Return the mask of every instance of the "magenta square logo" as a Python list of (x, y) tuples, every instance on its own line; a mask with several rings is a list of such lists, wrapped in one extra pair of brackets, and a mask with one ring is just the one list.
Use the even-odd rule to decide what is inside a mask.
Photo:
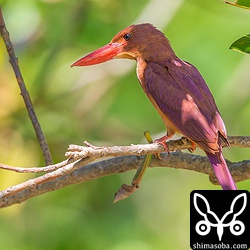
[(249, 249), (250, 245), (250, 205), (249, 192), (242, 190), (231, 191), (227, 190), (197, 190), (191, 192), (190, 197), (190, 247), (193, 249)]

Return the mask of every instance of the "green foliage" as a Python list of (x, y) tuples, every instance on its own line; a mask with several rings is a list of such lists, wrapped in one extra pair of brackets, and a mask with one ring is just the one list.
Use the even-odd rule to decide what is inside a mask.
[[(118, 31), (134, 22), (150, 22), (157, 26), (166, 34), (178, 56), (196, 65), (206, 80), (213, 93), (223, 117), (230, 135), (248, 135), (250, 119), (249, 72), (249, 61), (241, 54), (227, 49), (230, 43), (237, 37), (249, 33), (249, 13), (242, 9), (226, 8), (224, 3), (217, 0), (204, 1), (196, 0), (184, 1), (169, 13), (170, 7), (180, 1), (172, 1), (129, 0), (125, 1), (109, 0), (68, 0), (45, 1), (24, 0), (14, 1), (4, 1), (3, 10), (5, 20), (15, 47), (21, 69), (55, 162), (65, 159), (64, 154), (69, 143), (81, 144), (85, 139), (96, 145), (124, 145), (146, 142), (142, 134), (149, 129), (154, 139), (159, 137), (158, 133), (165, 133), (165, 126), (141, 89), (135, 74), (135, 62), (118, 60), (86, 68), (69, 68), (73, 62), (85, 54), (109, 42)], [(113, 195), (123, 183), (130, 183), (134, 173), (112, 176), (42, 195), (26, 202), (0, 211), (0, 249), (21, 250), (34, 249), (38, 250), (49, 249), (67, 250), (82, 249), (95, 250), (106, 249), (113, 250), (134, 249), (138, 250), (169, 249), (183, 250), (189, 248), (189, 193), (195, 189), (220, 189), (209, 183), (207, 176), (186, 171), (166, 169), (148, 169), (138, 191), (126, 200), (113, 204)], [(27, 117), (27, 113), (19, 93), (3, 42), (0, 39), (0, 158), (3, 163), (18, 166), (35, 166), (44, 164), (32, 127)], [(0, 171), (0, 189), (19, 183), (35, 176)], [(237, 161), (249, 158), (249, 149), (232, 149), (223, 151), (229, 160)], [(164, 10), (163, 16), (151, 6), (155, 3), (160, 4), (159, 8)], [(249, 181), (238, 184), (240, 189), (249, 189)], [(172, 19), (166, 21), (166, 16)]]
[[(243, 53), (249, 54), (250, 52), (250, 35), (245, 35), (247, 36), (244, 36), (235, 41), (230, 47), (230, 49)], [(233, 3), (229, 2), (225, 2), (234, 6), (244, 8), (250, 10), (250, 1), (248, 0), (239, 0)]]
[(235, 41), (230, 47), (230, 49), (244, 53), (245, 53), (249, 54), (250, 52), (250, 34), (245, 36), (244, 36)]
[(234, 3), (226, 1), (226, 3), (227, 3), (234, 6), (247, 9), (250, 9), (250, 4), (249, 0), (238, 0), (234, 2)]

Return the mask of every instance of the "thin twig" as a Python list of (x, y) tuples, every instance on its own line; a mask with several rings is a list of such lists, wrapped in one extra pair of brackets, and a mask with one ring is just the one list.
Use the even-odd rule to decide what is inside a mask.
[(68, 159), (57, 164), (51, 165), (49, 165), (45, 167), (30, 167), (30, 168), (11, 166), (1, 163), (0, 164), (0, 169), (17, 172), (18, 173), (33, 173), (50, 172), (55, 171), (55, 170), (60, 168), (68, 164)]
[(9, 61), (12, 66), (14, 72), (24, 101), (27, 110), (38, 140), (45, 160), (46, 165), (51, 165), (52, 163), (52, 159), (48, 144), (47, 143), (36, 115), (35, 112), (32, 102), (24, 82), (20, 69), (18, 65), (18, 60), (16, 56), (15, 55), (14, 49), (10, 39), (9, 33), (6, 27), (2, 13), (1, 6), (0, 7), (0, 32), (6, 46), (7, 51), (9, 55)]

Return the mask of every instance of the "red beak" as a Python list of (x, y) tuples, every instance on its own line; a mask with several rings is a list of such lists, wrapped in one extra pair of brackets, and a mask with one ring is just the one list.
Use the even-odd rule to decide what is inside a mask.
[(78, 66), (88, 66), (98, 64), (112, 59), (122, 52), (123, 44), (119, 43), (110, 43), (106, 45), (93, 52), (82, 58), (77, 61), (71, 65), (71, 67)]

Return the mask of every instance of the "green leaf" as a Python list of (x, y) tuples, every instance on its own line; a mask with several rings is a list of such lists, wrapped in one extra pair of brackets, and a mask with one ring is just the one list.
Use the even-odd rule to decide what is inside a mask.
[(235, 3), (231, 2), (225, 1), (225, 3), (238, 7), (243, 8), (250, 10), (250, 1), (248, 0), (238, 0), (234, 2)]
[(250, 34), (247, 35), (242, 37), (235, 41), (229, 48), (230, 49), (243, 53), (245, 53), (250, 54)]

